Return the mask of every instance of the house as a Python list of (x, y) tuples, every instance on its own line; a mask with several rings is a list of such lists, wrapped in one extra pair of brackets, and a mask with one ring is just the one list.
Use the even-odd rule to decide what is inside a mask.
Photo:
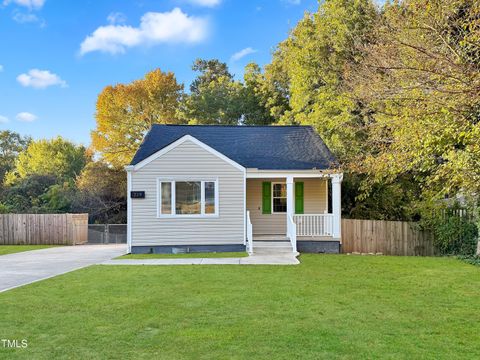
[(310, 126), (218, 126), (154, 125), (147, 134), (127, 170), (128, 182), (128, 242), (131, 253), (155, 253), (225, 251), (247, 251), (255, 253), (257, 246), (277, 241), (291, 251), (318, 252), (339, 252), (341, 244), (341, 191), (342, 173), (334, 168), (335, 159), (318, 134)]

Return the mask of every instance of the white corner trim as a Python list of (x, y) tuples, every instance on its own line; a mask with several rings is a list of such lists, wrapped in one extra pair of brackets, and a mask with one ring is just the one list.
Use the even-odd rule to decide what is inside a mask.
[(132, 190), (132, 166), (128, 166), (126, 167), (127, 175), (127, 236), (128, 252), (131, 253), (132, 243), (132, 200), (130, 194)]
[(184, 136), (167, 146), (161, 149), (155, 153), (151, 155), (137, 164), (133, 166), (133, 170), (137, 171), (142, 168), (146, 165), (165, 154), (187, 141), (193, 142), (195, 144), (226, 162), (229, 164), (242, 171), (246, 171), (244, 167), (213, 148), (202, 142), (194, 137), (190, 135), (184, 135)]

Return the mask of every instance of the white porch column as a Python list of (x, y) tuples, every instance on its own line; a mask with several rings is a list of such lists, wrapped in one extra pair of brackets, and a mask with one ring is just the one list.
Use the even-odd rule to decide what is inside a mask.
[(294, 191), (293, 184), (294, 184), (293, 180), (293, 176), (288, 176), (286, 179), (287, 200), (287, 214), (286, 212), (287, 220), (287, 237), (289, 234), (289, 228), (288, 230), (289, 224), (289, 219), (291, 215), (293, 219), (294, 211)]
[(343, 174), (331, 174), (332, 188), (332, 205), (333, 223), (332, 236), (335, 238), (341, 238), (341, 185), (343, 177)]

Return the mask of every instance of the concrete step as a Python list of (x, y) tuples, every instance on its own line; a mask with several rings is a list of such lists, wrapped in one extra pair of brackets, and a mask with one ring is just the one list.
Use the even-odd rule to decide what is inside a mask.
[(254, 239), (253, 243), (254, 247), (257, 246), (266, 247), (270, 247), (274, 248), (279, 247), (291, 247), (291, 245), (290, 241), (255, 241)]
[(280, 235), (254, 235), (253, 238), (254, 241), (289, 241), (288, 237)]
[(269, 242), (261, 241), (253, 241), (253, 250), (254, 254), (270, 255), (279, 254), (292, 254), (292, 248), (290, 242), (280, 241), (282, 242), (275, 242), (267, 241)]
[(275, 255), (292, 254), (293, 252), (291, 248), (289, 249), (276, 249), (272, 251), (272, 249), (268, 248), (254, 248), (253, 250), (253, 254), (264, 255)]

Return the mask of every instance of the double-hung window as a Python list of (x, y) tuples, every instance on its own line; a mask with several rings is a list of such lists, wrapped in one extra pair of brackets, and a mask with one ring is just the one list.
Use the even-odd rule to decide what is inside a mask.
[(286, 213), (287, 209), (287, 197), (286, 184), (284, 183), (273, 183), (272, 186), (272, 205), (273, 213)]
[(214, 216), (218, 215), (218, 180), (163, 180), (162, 178), (159, 182), (159, 216), (169, 217), (174, 216), (197, 217), (210, 216)]

